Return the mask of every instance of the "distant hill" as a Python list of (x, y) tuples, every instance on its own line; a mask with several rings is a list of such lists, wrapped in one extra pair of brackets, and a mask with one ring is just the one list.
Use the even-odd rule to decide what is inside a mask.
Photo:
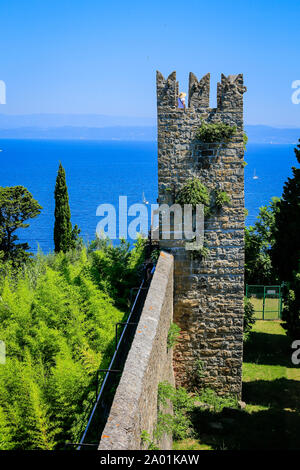
[(65, 126), (63, 127), (51, 127), (46, 129), (37, 127), (22, 127), (14, 129), (0, 129), (0, 139), (37, 139), (60, 140), (117, 140), (124, 141), (128, 140), (132, 141), (136, 140), (141, 141), (156, 141), (156, 127), (145, 126), (124, 127), (126, 126), (104, 127), (100, 128), (94, 127), (79, 127)]
[[(85, 140), (137, 140), (152, 141), (156, 140), (157, 135), (155, 118), (128, 117), (120, 116), (90, 115), (44, 114), (22, 115), (17, 116), (0, 114), (0, 139), (53, 139), (61, 140), (65, 139), (70, 140), (80, 139)], [(249, 143), (296, 144), (300, 136), (300, 129), (292, 128), (278, 128), (262, 125), (246, 125), (245, 130), (249, 139)]]
[(249, 143), (261, 143), (284, 144), (293, 144), (297, 143), (300, 136), (300, 129), (294, 128), (276, 128), (263, 125), (245, 125), (245, 131), (248, 135)]

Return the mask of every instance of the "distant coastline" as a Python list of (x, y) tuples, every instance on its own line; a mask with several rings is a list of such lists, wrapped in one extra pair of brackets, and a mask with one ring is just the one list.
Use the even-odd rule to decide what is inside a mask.
[[(156, 118), (144, 117), (134, 117), (94, 115), (61, 115), (49, 114), (16, 116), (0, 114), (0, 139), (31, 139), (54, 140), (96, 140), (119, 141), (156, 141), (157, 137)], [(245, 131), (248, 136), (249, 142), (263, 144), (296, 144), (300, 136), (300, 129), (294, 128), (279, 128), (263, 125), (245, 125)]]

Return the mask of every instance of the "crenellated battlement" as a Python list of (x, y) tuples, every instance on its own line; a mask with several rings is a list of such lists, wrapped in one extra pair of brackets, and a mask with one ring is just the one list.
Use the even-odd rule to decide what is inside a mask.
[[(217, 106), (216, 110), (243, 110), (243, 94), (246, 90), (243, 81), (243, 74), (225, 76), (224, 74), (221, 74), (221, 81), (217, 85)], [(158, 70), (156, 75), (157, 97), (157, 104), (158, 108), (167, 108), (178, 109), (178, 104), (179, 85), (176, 79), (176, 72), (174, 71), (165, 79)], [(193, 109), (209, 108), (210, 88), (210, 73), (204, 75), (200, 80), (190, 71), (189, 78), (188, 103), (188, 108)]]
[[(210, 75), (206, 74), (199, 80), (193, 73), (189, 73), (188, 106), (184, 109), (178, 107), (178, 95), (179, 89), (175, 71), (165, 79), (161, 73), (157, 72), (158, 140), (158, 169), (159, 203), (174, 204), (179, 190), (191, 179), (197, 178), (205, 186), (213, 198), (216, 191), (225, 191), (231, 202), (217, 210), (213, 210), (204, 220), (204, 244), (208, 251), (207, 257), (203, 258), (197, 252), (191, 252), (172, 240), (160, 240), (161, 249), (170, 251), (174, 256), (174, 322), (178, 324), (181, 330), (181, 334), (174, 351), (174, 367), (177, 384), (185, 386), (193, 390), (193, 386), (209, 387), (221, 394), (241, 394), (242, 372), (244, 273), (244, 162), (243, 95), (246, 90), (242, 74), (226, 76), (222, 74), (221, 79), (217, 86), (217, 108), (210, 108)], [(209, 124), (220, 122), (236, 128), (235, 133), (229, 141), (208, 143), (200, 141), (197, 137), (197, 132), (204, 122)], [(195, 366), (200, 363), (202, 368), (200, 381)]]
[(230, 75), (227, 77), (223, 74), (221, 74), (221, 81), (217, 85), (217, 107), (220, 109), (226, 109), (243, 108), (243, 94), (248, 90), (244, 85), (243, 78), (243, 74), (234, 75)]
[(176, 72), (174, 71), (165, 79), (161, 73), (158, 70), (156, 74), (157, 98), (157, 107), (169, 107), (173, 108), (177, 107), (178, 93), (179, 93), (178, 84), (176, 80)]
[(210, 87), (210, 73), (206, 74), (199, 82), (197, 78), (191, 71), (189, 77), (189, 85), (188, 102), (188, 106), (196, 109), (203, 107), (209, 107)]

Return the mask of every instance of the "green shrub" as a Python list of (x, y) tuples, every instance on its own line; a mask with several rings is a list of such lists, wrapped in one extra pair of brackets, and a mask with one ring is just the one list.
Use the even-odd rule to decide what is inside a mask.
[[(172, 434), (174, 439), (179, 440), (185, 439), (193, 436), (193, 432), (192, 416), (198, 407), (200, 402), (213, 408), (213, 412), (217, 413), (222, 411), (223, 407), (234, 408), (238, 408), (238, 397), (229, 395), (219, 396), (214, 390), (207, 388), (202, 390), (199, 396), (191, 396), (184, 388), (180, 387), (177, 389), (169, 383), (165, 381), (160, 383), (158, 387), (158, 415), (157, 424), (153, 435), (153, 439), (158, 442), (164, 433)], [(163, 409), (167, 407), (171, 403), (173, 407), (173, 415), (169, 413), (164, 413)], [(203, 368), (200, 360), (200, 374)]]
[(204, 204), (204, 213), (207, 217), (210, 211), (210, 195), (208, 189), (196, 178), (195, 178), (188, 181), (180, 190), (177, 195), (176, 199), (176, 203), (180, 204), (180, 205), (184, 206), (184, 204), (191, 204), (195, 208), (197, 204)]
[(151, 438), (149, 433), (147, 431), (143, 430), (141, 434), (141, 442), (143, 446), (147, 446), (147, 449), (150, 450), (159, 450), (158, 446), (157, 446)]
[(286, 330), (288, 335), (293, 339), (300, 339), (300, 273), (295, 273), (294, 271), (293, 289), (288, 289), (284, 296), (284, 306), (282, 314), (282, 318), (284, 322), (282, 326)]
[(205, 143), (216, 143), (225, 142), (229, 141), (231, 137), (235, 134), (237, 129), (236, 126), (231, 126), (227, 124), (221, 122), (211, 123), (202, 122), (202, 126), (196, 130), (195, 138)]
[(157, 263), (160, 255), (160, 250), (158, 249), (154, 249), (151, 253), (151, 260), (153, 263)]
[(205, 260), (209, 257), (210, 251), (208, 247), (203, 245), (203, 246), (197, 249), (192, 251), (194, 257), (200, 260)]
[(246, 297), (244, 299), (244, 317), (243, 326), (244, 336), (244, 340), (247, 340), (250, 332), (255, 322), (256, 321), (254, 316), (255, 314), (254, 307), (250, 300)]
[(176, 343), (181, 331), (179, 326), (175, 323), (171, 323), (168, 333), (167, 340), (167, 345), (168, 349), (170, 349), (175, 346)]
[(221, 209), (222, 207), (226, 205), (229, 206), (231, 203), (231, 199), (227, 192), (223, 191), (216, 191), (215, 194), (215, 207), (216, 205), (217, 209)]
[(203, 361), (198, 359), (195, 363), (195, 371), (197, 380), (200, 381), (204, 376), (204, 365)]
[(200, 393), (198, 398), (200, 402), (212, 407), (214, 412), (221, 412), (224, 407), (231, 408), (238, 408), (238, 398), (234, 396), (227, 395), (223, 396), (219, 396), (215, 391), (209, 388), (204, 388)]
[(171, 433), (175, 439), (183, 439), (191, 434), (192, 425), (190, 417), (190, 412), (193, 411), (195, 398), (191, 397), (185, 389), (181, 387), (177, 389), (167, 382), (166, 381), (159, 384), (158, 389), (158, 404), (160, 408), (166, 407), (169, 400), (173, 406), (173, 410), (174, 414), (164, 413), (160, 410), (158, 414), (157, 426), (154, 433), (155, 439), (159, 440), (160, 437), (165, 433)]

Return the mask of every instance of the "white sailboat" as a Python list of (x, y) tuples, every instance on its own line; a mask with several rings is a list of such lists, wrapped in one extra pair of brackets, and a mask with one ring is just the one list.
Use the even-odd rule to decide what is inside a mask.
[(254, 169), (254, 172), (253, 179), (258, 179), (258, 176), (256, 174), (256, 169)]
[(149, 204), (149, 201), (146, 200), (144, 192), (143, 191), (142, 197), (144, 205), (145, 204)]

